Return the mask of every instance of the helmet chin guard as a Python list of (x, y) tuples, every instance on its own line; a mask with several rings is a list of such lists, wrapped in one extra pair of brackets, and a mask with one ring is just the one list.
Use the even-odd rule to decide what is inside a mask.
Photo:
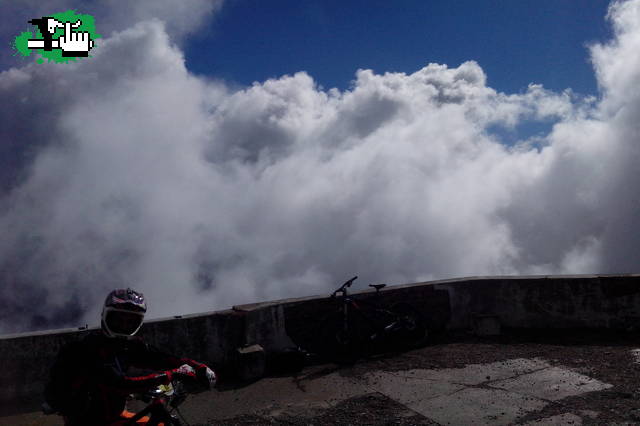
[(142, 325), (144, 317), (144, 313), (138, 312), (134, 312), (124, 309), (105, 307), (102, 314), (102, 328), (106, 335), (110, 337), (122, 337), (129, 338), (134, 336), (138, 332)]

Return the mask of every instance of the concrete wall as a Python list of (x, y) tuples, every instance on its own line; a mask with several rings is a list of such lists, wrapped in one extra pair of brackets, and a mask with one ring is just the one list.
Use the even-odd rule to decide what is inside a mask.
[[(452, 330), (473, 328), (475, 319), (485, 316), (496, 318), (502, 327), (525, 328), (597, 328), (626, 329), (640, 325), (640, 275), (619, 275), (612, 276), (475, 277), (387, 287), (378, 294), (373, 291), (358, 292), (357, 298), (376, 302), (382, 296), (384, 303), (409, 302), (421, 312), (433, 330)], [(237, 348), (250, 344), (261, 344), (268, 352), (296, 345), (312, 348), (323, 318), (335, 309), (335, 302), (325, 297), (310, 297), (238, 306), (230, 310), (148, 321), (140, 331), (147, 341), (168, 351), (200, 360), (221, 368), (232, 365)], [(48, 370), (59, 349), (68, 342), (77, 339), (94, 330), (58, 330), (0, 337), (0, 363), (3, 367), (4, 375), (0, 389), (0, 408), (6, 408), (34, 398), (39, 398), (48, 374)]]
[(517, 328), (598, 328), (625, 329), (640, 326), (640, 275), (600, 276), (556, 276), (504, 278), (489, 277), (435, 282), (431, 284), (438, 290), (446, 290), (449, 295), (452, 316), (448, 322), (447, 328), (466, 328), (472, 326), (474, 315), (496, 315), (503, 326)]

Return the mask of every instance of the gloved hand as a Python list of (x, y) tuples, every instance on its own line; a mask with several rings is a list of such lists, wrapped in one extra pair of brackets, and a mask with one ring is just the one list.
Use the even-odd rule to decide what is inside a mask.
[(184, 364), (179, 367), (172, 370), (170, 370), (171, 375), (180, 377), (181, 376), (183, 377), (196, 378), (196, 372), (193, 367), (187, 364)]
[(214, 371), (207, 366), (203, 366), (197, 370), (198, 380), (208, 389), (213, 389), (217, 382), (217, 377)]

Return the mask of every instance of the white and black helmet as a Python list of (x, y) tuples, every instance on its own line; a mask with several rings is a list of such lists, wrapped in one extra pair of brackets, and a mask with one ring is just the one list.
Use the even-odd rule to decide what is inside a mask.
[(105, 301), (102, 313), (101, 325), (104, 333), (110, 337), (120, 337), (129, 338), (135, 335), (139, 330), (142, 325), (147, 308), (143, 294), (128, 288), (126, 289), (116, 289), (110, 292)]

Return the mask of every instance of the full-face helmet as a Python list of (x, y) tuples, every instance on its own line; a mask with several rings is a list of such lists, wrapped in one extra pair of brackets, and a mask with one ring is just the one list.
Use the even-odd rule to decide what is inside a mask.
[(102, 313), (101, 325), (104, 334), (110, 337), (117, 337), (130, 338), (136, 334), (142, 325), (147, 308), (143, 294), (129, 288), (125, 289), (116, 289), (110, 292), (105, 301)]

